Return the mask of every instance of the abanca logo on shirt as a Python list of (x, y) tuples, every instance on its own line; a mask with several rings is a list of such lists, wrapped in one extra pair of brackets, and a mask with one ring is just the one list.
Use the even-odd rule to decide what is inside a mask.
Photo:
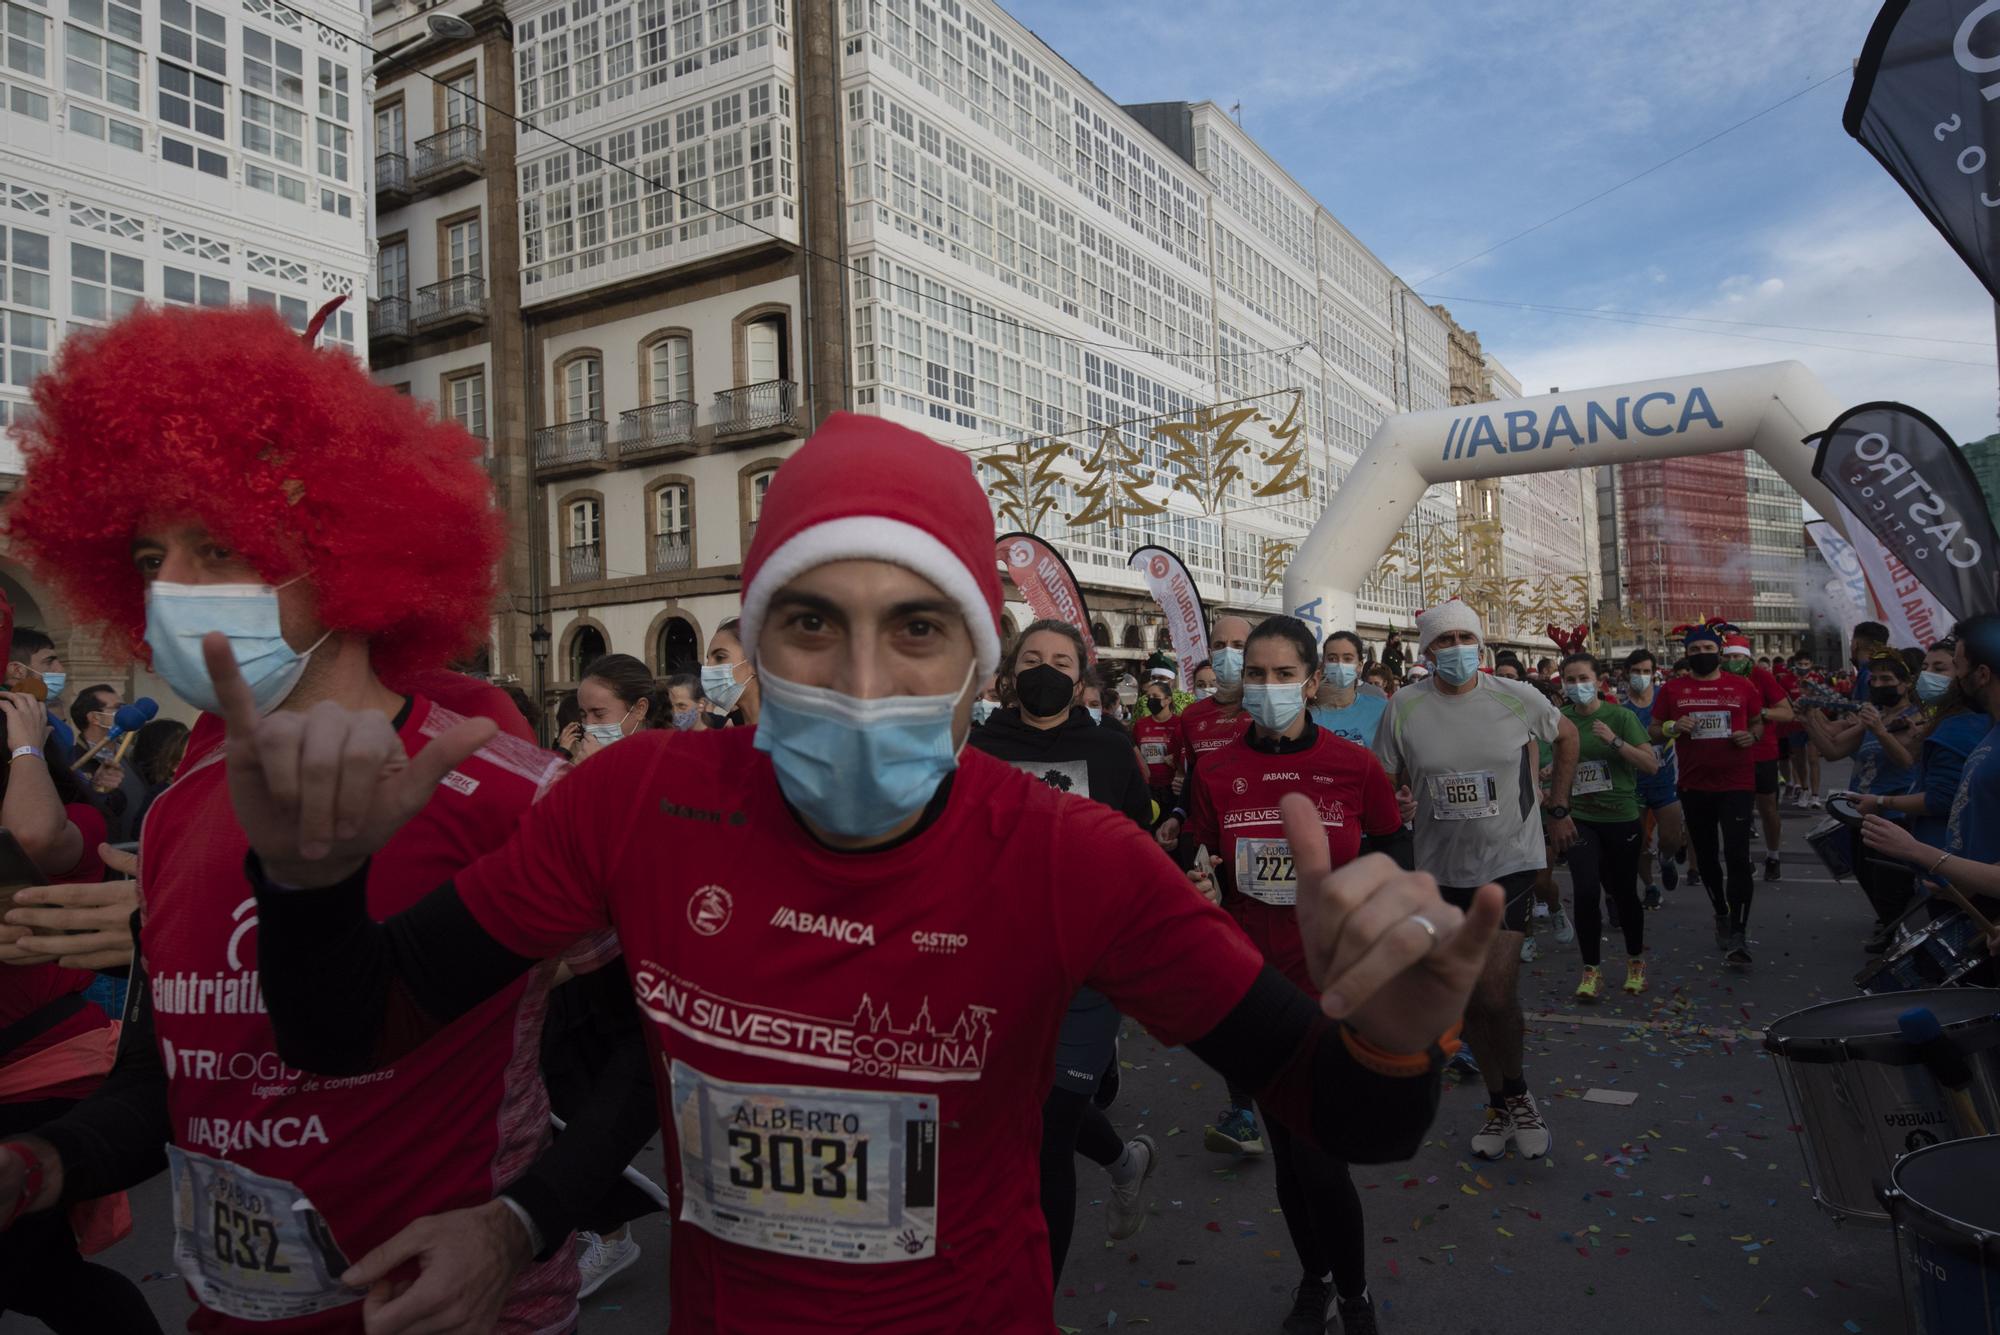
[(850, 945), (875, 946), (876, 940), (873, 925), (830, 915), (799, 911), (789, 907), (779, 906), (768, 925), (804, 934), (821, 936)]

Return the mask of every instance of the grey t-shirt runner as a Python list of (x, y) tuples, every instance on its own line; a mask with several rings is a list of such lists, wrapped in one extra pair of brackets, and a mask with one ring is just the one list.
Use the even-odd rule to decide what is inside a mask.
[(1476, 887), (1512, 873), (1546, 867), (1545, 841), (1538, 810), (1538, 789), (1527, 742), (1554, 743), (1562, 716), (1534, 686), (1480, 673), (1474, 690), (1459, 696), (1441, 695), (1430, 678), (1405, 687), (1390, 698), (1372, 747), (1387, 773), (1409, 783), (1417, 799), (1414, 839), (1416, 865), (1447, 887)]

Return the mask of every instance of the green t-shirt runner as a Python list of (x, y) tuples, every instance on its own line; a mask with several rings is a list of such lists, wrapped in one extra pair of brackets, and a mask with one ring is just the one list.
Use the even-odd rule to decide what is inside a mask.
[(1571, 790), (1571, 806), (1574, 819), (1596, 823), (1632, 822), (1641, 816), (1637, 793), (1637, 773), (1632, 763), (1620, 754), (1618, 746), (1599, 737), (1594, 724), (1605, 723), (1620, 742), (1639, 747), (1651, 747), (1647, 731), (1632, 711), (1621, 705), (1601, 701), (1588, 713), (1566, 701), (1559, 711), (1574, 724), (1580, 738), (1579, 759)]

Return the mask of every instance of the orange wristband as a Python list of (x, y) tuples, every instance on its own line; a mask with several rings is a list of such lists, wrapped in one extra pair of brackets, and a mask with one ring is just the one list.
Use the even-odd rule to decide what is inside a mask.
[(1340, 1028), (1342, 1040), (1351, 1056), (1363, 1067), (1379, 1075), (1403, 1078), (1423, 1075), (1439, 1069), (1458, 1049), (1461, 1024), (1455, 1024), (1435, 1041), (1426, 1051), (1418, 1053), (1397, 1053), (1382, 1048), (1370, 1042), (1349, 1025), (1343, 1023)]

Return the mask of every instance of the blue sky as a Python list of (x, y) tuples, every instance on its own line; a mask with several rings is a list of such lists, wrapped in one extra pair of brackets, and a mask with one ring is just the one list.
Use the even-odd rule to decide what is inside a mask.
[[(1997, 429), (1993, 306), (1982, 288), (1882, 169), (1840, 128), (1840, 113), (1877, 0), (1636, 0), (1615, 4), (1520, 0), (1007, 0), (1008, 9), (1115, 99), (1240, 101), (1245, 129), (1399, 274), (1448, 306), (1533, 393), (1790, 358), (1806, 362), (1846, 401), (1895, 397), (1925, 409), (1963, 440)], [(1428, 282), (1433, 274), (1836, 72), (1833, 82), (1555, 224)], [(1803, 327), (1790, 329), (1722, 324), (1665, 330), (1618, 313), (1652, 313)], [(1599, 318), (1527, 312), (1470, 299), (1582, 308)]]

